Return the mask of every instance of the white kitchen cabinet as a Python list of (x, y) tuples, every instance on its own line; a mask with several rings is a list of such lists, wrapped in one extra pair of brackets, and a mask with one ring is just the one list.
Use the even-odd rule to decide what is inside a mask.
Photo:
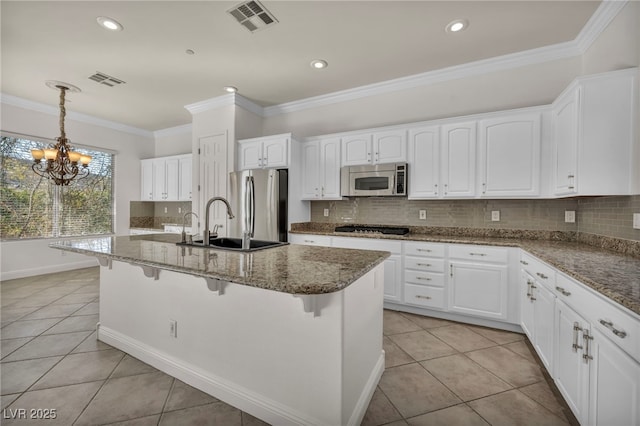
[(277, 135), (241, 140), (238, 141), (238, 166), (239, 170), (244, 170), (266, 168), (285, 168), (289, 166), (289, 151), (291, 136), (290, 134)]
[(508, 254), (507, 249), (494, 247), (463, 245), (456, 244), (449, 247), (449, 311), (499, 320), (506, 320), (508, 316)]
[(405, 242), (404, 271), (404, 303), (411, 305), (415, 305), (438, 310), (447, 310), (447, 284), (445, 274), (445, 244), (414, 242)]
[(141, 161), (141, 201), (154, 201), (153, 192), (153, 159), (146, 159)]
[(413, 128), (409, 130), (408, 142), (409, 146), (408, 164), (409, 174), (408, 199), (421, 199), (436, 198), (440, 196), (440, 126), (427, 126), (425, 127)]
[(532, 299), (532, 288), (535, 284), (535, 281), (525, 270), (521, 270), (521, 285), (520, 289), (521, 319), (520, 324), (522, 329), (529, 339), (530, 341), (534, 342), (534, 337), (533, 333), (534, 327), (534, 304), (535, 300)]
[(507, 114), (494, 118), (479, 121), (480, 196), (493, 198), (500, 197), (534, 197), (539, 195), (541, 140), (541, 113)]
[(397, 130), (380, 131), (372, 133), (366, 133), (346, 136), (341, 139), (342, 147), (342, 166), (376, 164), (399, 162), (403, 162), (407, 161), (406, 148), (406, 129), (395, 129)]
[(476, 121), (447, 124), (441, 127), (442, 169), (442, 193), (445, 198), (459, 198), (474, 197), (476, 193)]
[(179, 158), (179, 178), (178, 199), (181, 201), (188, 201), (192, 200), (193, 171), (192, 162), (192, 155), (187, 155)]
[(302, 152), (303, 190), (302, 199), (308, 200), (331, 199), (341, 199), (340, 188), (340, 155), (341, 149), (340, 138), (336, 137), (305, 142), (302, 147)]
[(158, 158), (153, 160), (153, 196), (154, 200), (169, 201), (178, 201), (179, 183), (179, 159), (172, 157), (169, 158)]
[(310, 234), (289, 234), (289, 242), (292, 244), (309, 245), (316, 246), (320, 246), (331, 247), (331, 237), (327, 236), (316, 235)]
[(636, 117), (634, 95), (636, 88), (637, 69), (629, 69), (578, 78), (557, 98), (552, 107), (553, 137), (553, 154), (554, 194), (558, 196), (585, 195), (627, 195), (632, 193), (632, 152), (634, 140), (634, 129)]

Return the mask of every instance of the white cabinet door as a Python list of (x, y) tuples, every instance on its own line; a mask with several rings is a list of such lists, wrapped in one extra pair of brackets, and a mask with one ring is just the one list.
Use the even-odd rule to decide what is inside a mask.
[(320, 146), (320, 168), (321, 184), (320, 191), (322, 199), (341, 199), (340, 174), (340, 153), (341, 151), (340, 138), (330, 138), (321, 141)]
[(507, 319), (508, 273), (508, 266), (476, 264), (454, 261), (450, 261), (450, 284), (449, 309), (454, 312), (495, 319)]
[[(560, 300), (556, 300), (555, 350), (554, 365), (555, 372), (554, 377), (556, 385), (576, 417), (581, 424), (586, 424), (588, 415), (589, 365), (583, 361), (584, 350), (583, 337), (583, 330), (589, 330), (589, 323)], [(547, 321), (551, 321), (550, 317)]]
[(179, 198), (179, 158), (166, 158), (165, 161), (165, 176), (166, 194), (165, 201), (177, 201)]
[(476, 191), (475, 187), (476, 177), (476, 121), (468, 122), (444, 125), (441, 127), (442, 149), (443, 156), (442, 157), (443, 193), (444, 197), (453, 197), (458, 198), (475, 196)]
[(179, 158), (179, 192), (178, 196), (179, 200), (184, 201), (188, 201), (192, 200), (192, 187), (193, 183), (192, 166), (192, 157), (193, 156), (190, 155)]
[(541, 360), (549, 372), (553, 371), (554, 341), (554, 334), (555, 297), (551, 291), (537, 281), (535, 282), (533, 294), (535, 299), (534, 316), (534, 341), (532, 342)]
[(553, 129), (554, 140), (553, 144), (554, 162), (554, 193), (557, 195), (573, 194), (577, 192), (576, 177), (577, 169), (579, 112), (580, 94), (580, 88), (576, 88), (576, 90), (568, 92), (561, 98), (557, 100), (552, 111)]
[(525, 271), (521, 269), (521, 286), (520, 290), (521, 316), (521, 326), (523, 330), (528, 337), (530, 341), (534, 340), (533, 330), (534, 330), (534, 306), (535, 300), (531, 298), (534, 297), (532, 293), (532, 287), (535, 283), (534, 279)]
[(589, 425), (623, 426), (640, 424), (640, 365), (610, 340), (598, 331), (593, 329), (593, 340), (589, 341), (590, 347), (588, 352), (593, 358), (590, 362), (590, 366)]
[(355, 135), (342, 138), (341, 142), (342, 144), (342, 166), (359, 165), (370, 164), (373, 162), (371, 150), (372, 138), (372, 134), (366, 133), (368, 134)]
[(284, 138), (279, 138), (277, 139), (268, 139), (263, 142), (262, 153), (262, 167), (274, 168), (279, 167), (288, 167), (288, 139)]
[(166, 165), (164, 159), (153, 159), (153, 199), (156, 201), (162, 201), (167, 199), (166, 180)]
[(240, 170), (257, 169), (262, 167), (262, 142), (258, 141), (253, 142), (239, 143), (239, 166)]
[(302, 157), (303, 165), (302, 169), (303, 173), (302, 178), (302, 187), (303, 191), (302, 195), (302, 199), (309, 200), (315, 200), (320, 198), (320, 182), (321, 176), (320, 169), (321, 165), (320, 150), (320, 141), (305, 142), (302, 147)]
[(480, 121), (479, 147), (480, 155), (481, 196), (488, 197), (531, 196), (539, 196), (540, 164), (540, 112), (527, 114), (511, 115)]
[(141, 160), (141, 201), (153, 201), (153, 159), (148, 159), (146, 160)]
[(440, 180), (440, 137), (439, 126), (430, 126), (426, 127), (409, 129), (409, 149), (408, 166), (409, 170), (408, 199), (437, 198), (440, 194), (439, 186)]
[(406, 138), (406, 129), (381, 132), (377, 132), (373, 134), (373, 164), (382, 163), (405, 162), (407, 158), (406, 153), (407, 138)]
[(388, 301), (398, 302), (402, 301), (401, 289), (402, 283), (402, 255), (392, 255), (384, 261), (384, 299)]

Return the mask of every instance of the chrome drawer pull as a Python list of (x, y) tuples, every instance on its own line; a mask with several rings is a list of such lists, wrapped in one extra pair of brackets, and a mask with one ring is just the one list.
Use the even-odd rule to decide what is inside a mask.
[(433, 299), (430, 296), (416, 295), (415, 294), (415, 298), (422, 299), (428, 299), (426, 300)]
[(599, 318), (599, 322), (604, 326), (610, 330), (617, 336), (621, 338), (625, 338), (627, 335), (626, 331), (616, 329), (611, 321), (604, 320)]
[(525, 261), (521, 260), (520, 259), (520, 263), (524, 265), (529, 265), (529, 263)]
[(542, 273), (537, 272), (536, 275), (543, 279), (548, 279), (548, 276), (547, 276)]
[(431, 281), (431, 278), (421, 277), (417, 276), (419, 277), (415, 277), (420, 280)]
[(425, 249), (417, 248), (416, 251), (423, 252), (430, 252), (433, 251), (429, 249)]
[(315, 241), (313, 240), (306, 240), (305, 238), (304, 242), (309, 243), (315, 243)]
[(432, 266), (432, 264), (418, 263), (416, 264), (419, 266), (423, 266), (428, 267)]
[(470, 252), (469, 255), (476, 256), (485, 256), (488, 254), (482, 253), (476, 253)]
[(578, 331), (582, 331), (583, 329), (579, 324), (578, 322), (574, 322), (573, 329), (573, 339), (572, 348), (575, 353), (578, 349), (582, 349), (584, 347), (579, 345), (578, 344)]
[(562, 295), (566, 296), (570, 296), (571, 294), (571, 293), (567, 291), (563, 288), (558, 286), (555, 286), (556, 290), (560, 292)]
[(585, 363), (588, 363), (590, 359), (591, 361), (593, 358), (590, 354), (590, 341), (594, 338), (589, 334), (589, 330), (584, 330), (583, 335), (585, 350), (583, 356), (582, 356)]

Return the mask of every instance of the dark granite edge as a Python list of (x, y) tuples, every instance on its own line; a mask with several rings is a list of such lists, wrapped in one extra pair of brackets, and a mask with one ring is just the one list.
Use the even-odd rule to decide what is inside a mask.
[(577, 236), (577, 241), (586, 244), (596, 247), (635, 257), (640, 258), (640, 241), (631, 240), (588, 233), (579, 232)]

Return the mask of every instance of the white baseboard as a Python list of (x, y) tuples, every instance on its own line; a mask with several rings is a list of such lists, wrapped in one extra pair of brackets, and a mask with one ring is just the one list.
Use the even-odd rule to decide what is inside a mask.
[[(198, 389), (271, 424), (284, 426), (311, 425), (323, 426), (324, 422), (300, 412), (293, 408), (279, 403), (226, 380), (206, 372), (196, 367), (169, 355), (111, 329), (100, 326), (98, 330), (98, 339), (103, 342), (115, 347), (164, 372)], [(383, 352), (359, 400), (357, 409), (352, 416), (354, 423), (350, 420), (349, 424), (358, 424), (364, 415), (367, 407), (380, 377), (384, 368), (384, 352)]]
[(4, 271), (0, 273), (0, 281), (4, 281), (14, 279), (47, 274), (91, 267), (99, 265), (95, 257), (82, 261), (37, 267), (12, 271)]
[(383, 349), (368, 380), (349, 420), (348, 425), (357, 426), (361, 424), (380, 379), (385, 369), (385, 353)]

